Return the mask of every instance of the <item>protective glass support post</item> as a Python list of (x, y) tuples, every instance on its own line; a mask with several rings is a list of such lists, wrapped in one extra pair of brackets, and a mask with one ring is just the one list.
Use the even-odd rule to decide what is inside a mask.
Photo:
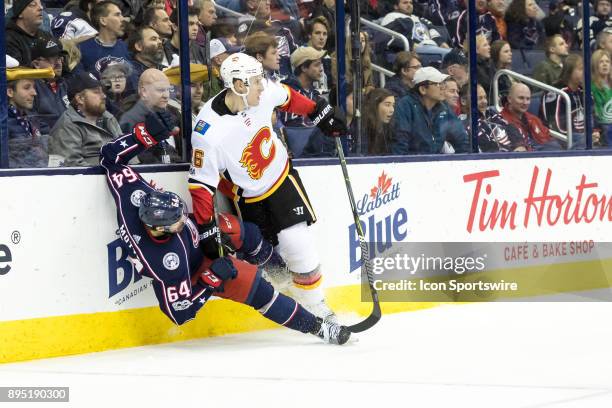
[(345, 112), (346, 108), (346, 80), (345, 76), (346, 68), (346, 57), (344, 52), (346, 39), (345, 32), (345, 13), (344, 2), (340, 1), (336, 1), (335, 7), (336, 13), (335, 19), (336, 33), (336, 42), (335, 46), (337, 59), (336, 70), (337, 68), (337, 85), (336, 100), (335, 102), (336, 106), (340, 106)]
[(353, 138), (355, 147), (355, 153), (360, 156), (362, 152), (362, 143), (361, 120), (362, 109), (363, 77), (361, 67), (361, 52), (360, 29), (360, 17), (359, 0), (353, 0), (350, 4), (350, 22), (349, 26), (350, 30), (351, 58), (351, 66), (353, 90), (353, 103), (354, 113), (353, 120), (354, 124), (352, 127), (354, 130)]
[(478, 15), (477, 14), (475, 0), (468, 0), (468, 28), (467, 33), (469, 44), (469, 72), (470, 94), (470, 117), (471, 129), (472, 151), (474, 153), (478, 153), (479, 149), (478, 144), (478, 116), (477, 89), (478, 79), (477, 75), (476, 33)]
[[(192, 122), (191, 91), (190, 68), (190, 57), (189, 34), (188, 29), (189, 25), (188, 20), (188, 0), (178, 0), (179, 22), (179, 30), (180, 34), (179, 39), (180, 82), (181, 96), (181, 124), (183, 143), (182, 159), (186, 161), (190, 161), (191, 153), (191, 136)], [(209, 71), (209, 80), (212, 74)]]
[[(1, 34), (0, 37), (0, 56), (4, 56), (0, 60), (0, 169), (9, 167), (8, 134), (8, 103), (7, 92), (6, 69), (6, 45), (5, 34)], [(3, 15), (0, 19), (0, 32), (5, 33), (5, 14), (3, 12)]]
[(593, 129), (591, 81), (591, 55), (590, 32), (590, 2), (586, 1), (583, 1), (583, 25), (582, 23), (583, 35), (584, 81), (583, 87), (584, 97), (584, 118), (586, 145), (586, 149), (592, 149), (592, 137)]

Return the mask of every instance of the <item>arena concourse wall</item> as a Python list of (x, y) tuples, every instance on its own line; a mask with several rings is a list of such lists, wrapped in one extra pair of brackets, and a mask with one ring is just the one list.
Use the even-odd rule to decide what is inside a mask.
[[(159, 311), (149, 280), (134, 273), (119, 245), (114, 205), (103, 175), (96, 170), (73, 170), (56, 173), (0, 171), (3, 210), (0, 234), (0, 363), (76, 354), (264, 329), (275, 327), (249, 308), (223, 300), (211, 300), (193, 321), (177, 328)], [(612, 235), (612, 180), (609, 176), (609, 156), (574, 155), (569, 157), (487, 158), (476, 160), (376, 159), (354, 160), (349, 167), (355, 197), (369, 241), (385, 244), (392, 241), (435, 243), (455, 242), (496, 243), (567, 242), (586, 251), (520, 259), (522, 253), (513, 243), (505, 262), (499, 263), (494, 273), (517, 272), (550, 276), (552, 265), (562, 266), (562, 282), (587, 282), (580, 286), (564, 285), (559, 291), (576, 292), (608, 288), (611, 255), (587, 251), (591, 242), (606, 242)], [(358, 245), (341, 170), (335, 160), (316, 160), (297, 164), (319, 220), (314, 227), (322, 262), (326, 288), (331, 306), (341, 313), (368, 314), (371, 306), (361, 300)], [(185, 166), (171, 171), (156, 169), (144, 176), (188, 199)], [(436, 302), (384, 302), (383, 313), (417, 310), (440, 304)], [(535, 290), (528, 296), (545, 296)], [(591, 274), (604, 279), (586, 279)]]

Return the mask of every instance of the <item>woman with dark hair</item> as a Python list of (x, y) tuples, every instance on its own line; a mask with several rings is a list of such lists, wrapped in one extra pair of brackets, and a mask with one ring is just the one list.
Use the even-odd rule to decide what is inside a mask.
[(363, 140), (367, 146), (363, 146), (362, 150), (369, 155), (386, 155), (391, 153), (392, 123), (393, 114), (395, 109), (395, 96), (390, 90), (379, 88), (371, 90), (367, 96), (364, 104), (363, 129), (364, 135)]
[(544, 31), (542, 25), (537, 18), (539, 14), (539, 8), (534, 0), (512, 0), (506, 12), (505, 18), (507, 23), (508, 41), (513, 49), (534, 49), (539, 43)]
[[(559, 79), (554, 85), (568, 94), (571, 102), (571, 114), (573, 149), (585, 148), (584, 134), (585, 130), (585, 115), (583, 97), (583, 83), (584, 65), (582, 56), (575, 54), (570, 54), (565, 61)], [(566, 104), (565, 99), (556, 93), (549, 92), (544, 96), (542, 104), (542, 112), (544, 121), (550, 129), (558, 132), (567, 135), (568, 131), (566, 123)], [(597, 142), (600, 134), (593, 132), (593, 140)]]
[[(495, 70), (505, 69), (512, 70), (512, 51), (509, 42), (502, 40), (492, 42), (491, 47), (491, 57)], [(505, 75), (502, 75), (499, 80), (499, 93), (502, 97), (507, 95), (513, 82), (511, 78)]]

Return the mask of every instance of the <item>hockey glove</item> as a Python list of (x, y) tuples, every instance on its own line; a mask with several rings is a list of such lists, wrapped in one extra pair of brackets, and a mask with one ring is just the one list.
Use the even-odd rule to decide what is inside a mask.
[(210, 268), (201, 273), (200, 279), (205, 285), (213, 288), (217, 292), (224, 292), (223, 283), (228, 280), (234, 279), (237, 275), (237, 271), (231, 259), (226, 257), (216, 259), (211, 265)]
[[(242, 247), (243, 243), (243, 232), (241, 227), (241, 223), (234, 215), (221, 213), (218, 217), (221, 225), (221, 243), (225, 253), (234, 253)], [(217, 226), (214, 219), (209, 223), (198, 227), (201, 247), (204, 253), (208, 258), (213, 259), (218, 258)]]
[(313, 111), (308, 117), (313, 121), (314, 125), (320, 128), (325, 135), (332, 137), (337, 137), (348, 134), (345, 119), (341, 112), (335, 110), (328, 102), (323, 99), (318, 99)]
[(146, 115), (144, 123), (137, 123), (134, 128), (134, 133), (136, 137), (144, 146), (149, 147), (154, 145), (164, 140), (172, 135), (177, 130), (176, 123), (173, 116), (166, 111), (160, 111), (156, 112), (151, 112)]

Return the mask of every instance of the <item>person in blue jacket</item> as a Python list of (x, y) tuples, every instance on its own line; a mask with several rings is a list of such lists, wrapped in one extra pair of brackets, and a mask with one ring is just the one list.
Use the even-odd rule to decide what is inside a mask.
[(441, 73), (433, 67), (425, 67), (416, 71), (413, 81), (414, 85), (411, 91), (397, 103), (394, 115), (395, 127), (395, 132), (392, 142), (392, 153), (397, 155), (410, 154), (434, 154), (447, 152), (451, 149), (444, 143), (447, 142), (453, 148), (455, 153), (465, 153), (470, 151), (470, 144), (468, 136), (461, 122), (444, 101), (444, 95), (442, 91), (444, 87), (444, 82), (449, 76)]
[(310, 313), (293, 299), (279, 292), (263, 277), (261, 268), (231, 255), (220, 256), (214, 249), (218, 242), (215, 238), (219, 235), (226, 254), (228, 248), (240, 252), (255, 261), (263, 261), (258, 255), (265, 248), (272, 249), (271, 245), (262, 239), (261, 232), (254, 224), (239, 222), (235, 216), (220, 214), (218, 230), (214, 222), (198, 228), (192, 215), (187, 214), (185, 202), (175, 193), (158, 190), (145, 181), (137, 171), (128, 165), (130, 159), (178, 132), (171, 115), (162, 111), (148, 114), (143, 122), (136, 124), (132, 132), (108, 142), (100, 150), (100, 164), (105, 171), (109, 190), (117, 206), (118, 233), (135, 271), (150, 279), (161, 310), (174, 324), (181, 325), (192, 320), (212, 295), (236, 301), (252, 307), (265, 317), (288, 328), (318, 336), (328, 343), (345, 344), (351, 335), (348, 328)]

